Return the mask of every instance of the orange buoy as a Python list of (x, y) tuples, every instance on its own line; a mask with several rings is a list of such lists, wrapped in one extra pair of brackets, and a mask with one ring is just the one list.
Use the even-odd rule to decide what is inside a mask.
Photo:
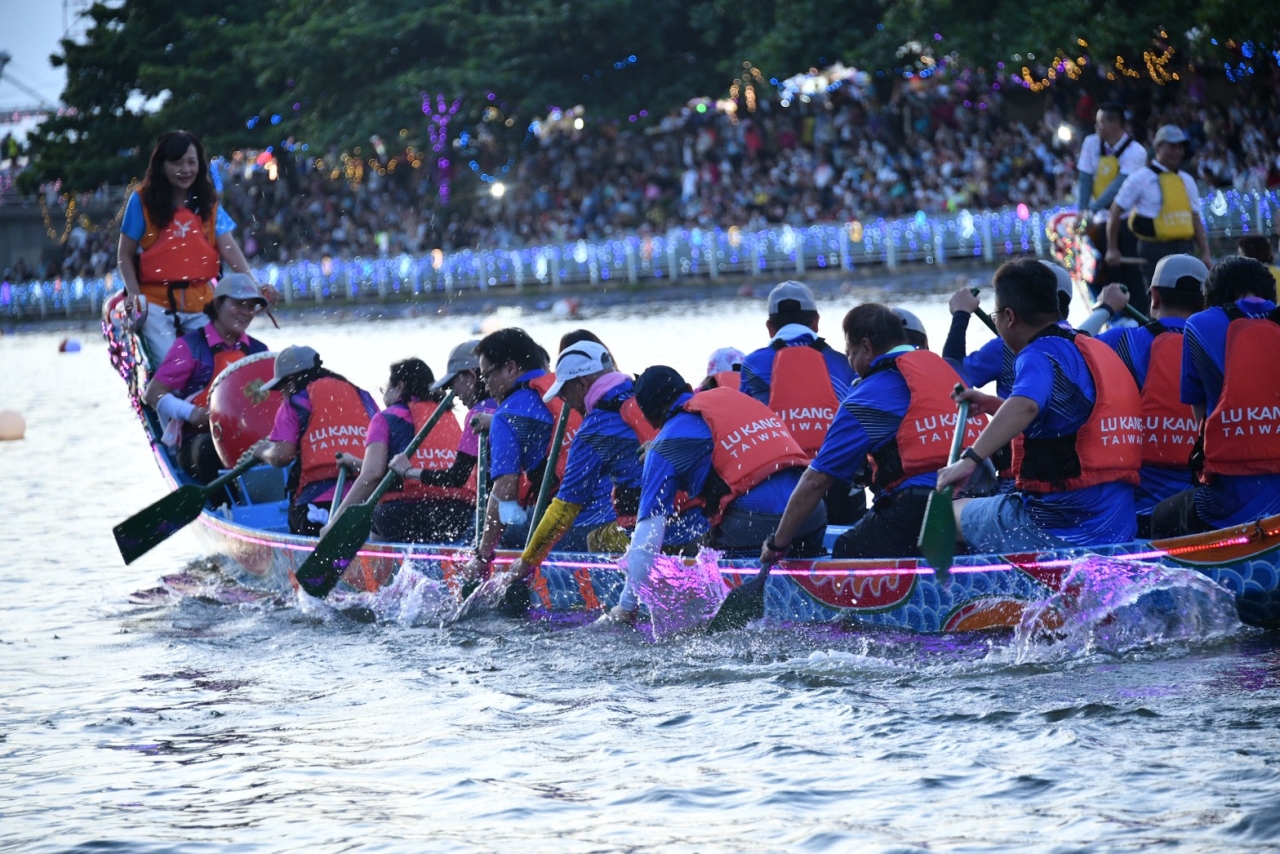
[(2, 410), (0, 414), (0, 441), (12, 441), (24, 439), (26, 425), (25, 419), (19, 412), (11, 410)]

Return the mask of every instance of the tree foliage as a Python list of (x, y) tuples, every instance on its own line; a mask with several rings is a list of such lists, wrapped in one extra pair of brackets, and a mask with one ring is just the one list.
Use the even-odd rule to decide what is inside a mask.
[(721, 0), (431, 0), (417, 4), (394, 0), (127, 0), (94, 6), (86, 43), (64, 42), (55, 62), (68, 69), (63, 101), (75, 112), (49, 119), (32, 139), (38, 179), (62, 178), (73, 189), (140, 176), (152, 140), (164, 130), (180, 126), (199, 134), (212, 152), (308, 140), (313, 150), (362, 146), (375, 134), (422, 140), (436, 117), (422, 105), (427, 94), (463, 104), (453, 132), (486, 116), (497, 130), (517, 136), (552, 107), (584, 106), (592, 117), (628, 122), (643, 111), (656, 118), (695, 95), (722, 96), (747, 61), (778, 79), (835, 61), (888, 73), (920, 54), (951, 55), (981, 66), (1034, 54), (1043, 63), (1060, 51), (1069, 57), (1088, 54), (1095, 66), (1123, 55), (1132, 67), (1142, 68), (1142, 53), (1165, 46), (1205, 53), (1218, 65), (1239, 47), (1211, 44), (1213, 34), (1273, 44), (1280, 25), (1280, 7), (1248, 7), (1226, 0), (1060, 0), (1052, 5), (993, 0), (980, 4), (952, 0), (763, 0), (746, 6)]

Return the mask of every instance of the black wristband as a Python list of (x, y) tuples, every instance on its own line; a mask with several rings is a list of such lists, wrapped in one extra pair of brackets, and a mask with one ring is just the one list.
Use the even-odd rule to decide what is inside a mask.
[(1114, 318), (1116, 311), (1107, 304), (1101, 302), (1093, 306), (1093, 310), (1104, 310), (1108, 312), (1109, 318)]
[(765, 546), (771, 551), (779, 555), (785, 555), (789, 550), (791, 544), (789, 543), (780, 547), (776, 542), (773, 534), (772, 533), (766, 541)]
[(984, 459), (971, 447), (965, 449), (961, 455), (961, 459), (967, 459), (972, 461), (976, 464), (980, 466), (984, 463)]

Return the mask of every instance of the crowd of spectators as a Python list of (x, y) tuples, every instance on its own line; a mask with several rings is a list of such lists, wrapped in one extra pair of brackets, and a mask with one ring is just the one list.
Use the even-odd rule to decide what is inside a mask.
[[(242, 227), (247, 254), (261, 261), (285, 261), (298, 257), (377, 255), (472, 247), (497, 248), (598, 239), (635, 231), (660, 234), (674, 227), (797, 225), (1026, 204), (1033, 209), (1071, 203), (1075, 157), (1084, 134), (1091, 132), (1096, 102), (1087, 92), (1050, 100), (1036, 112), (1011, 107), (989, 80), (976, 77), (927, 88), (900, 85), (883, 101), (850, 87), (788, 107), (762, 98), (755, 112), (741, 116), (689, 106), (644, 131), (627, 124), (555, 121), (520, 144), (501, 145), (498, 134), (475, 133), (466, 151), (448, 153), (453, 166), (443, 171), (427, 156), (420, 169), (409, 168), (405, 154), (381, 155), (381, 164), (397, 159), (401, 167), (383, 174), (369, 167), (359, 182), (316, 169), (313, 161), (298, 158), (271, 181), (264, 170), (236, 171), (223, 196)], [(1165, 102), (1135, 87), (1124, 95), (1143, 105), (1130, 120), (1136, 138), (1147, 141), (1161, 123), (1185, 127), (1196, 142), (1188, 168), (1205, 188), (1263, 189), (1280, 185), (1280, 95), (1263, 87), (1231, 89), (1234, 101), (1209, 96), (1209, 83), (1199, 79)], [(506, 192), (497, 196), (462, 165), (471, 161), (498, 177)], [(440, 185), (449, 184), (451, 204), (442, 204)]]
[[(871, 87), (846, 86), (784, 107), (777, 99), (761, 98), (754, 112), (735, 115), (703, 102), (678, 110), (652, 126), (574, 120), (574, 113), (554, 114), (519, 142), (480, 126), (469, 133), (467, 146), (439, 153), (388, 149), (377, 139), (376, 154), (344, 159), (337, 151), (278, 153), (270, 163), (255, 152), (236, 152), (221, 164), (222, 202), (237, 222), (245, 254), (256, 263), (285, 262), (301, 258), (374, 256), (599, 240), (626, 233), (661, 234), (678, 227), (804, 225), (1025, 204), (1033, 209), (1073, 203), (1075, 157), (1084, 135), (1091, 132), (1097, 102), (1086, 90), (1060, 88), (1038, 101), (1010, 98), (977, 73), (939, 85), (919, 87), (904, 81), (881, 99)], [(1205, 188), (1265, 189), (1280, 186), (1280, 85), (1222, 88), (1231, 84), (1196, 78), (1176, 92), (1132, 84), (1113, 93), (1131, 108), (1131, 130), (1139, 141), (1149, 140), (1159, 124), (1178, 124), (1194, 138), (1193, 155), (1186, 167)], [(97, 274), (113, 264), (108, 235), (92, 233), (72, 247), (61, 268), (64, 275)], [(482, 172), (493, 172), (505, 193), (477, 178)]]

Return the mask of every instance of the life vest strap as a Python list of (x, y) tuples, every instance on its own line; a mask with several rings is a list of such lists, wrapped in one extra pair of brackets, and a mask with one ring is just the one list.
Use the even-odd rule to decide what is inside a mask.
[(1034, 439), (1024, 436), (1023, 454), (1019, 473), (1020, 477), (1027, 480), (1048, 482), (1060, 487), (1069, 479), (1082, 476), (1081, 462), (1077, 450), (1077, 433), (1073, 432), (1059, 437)]

